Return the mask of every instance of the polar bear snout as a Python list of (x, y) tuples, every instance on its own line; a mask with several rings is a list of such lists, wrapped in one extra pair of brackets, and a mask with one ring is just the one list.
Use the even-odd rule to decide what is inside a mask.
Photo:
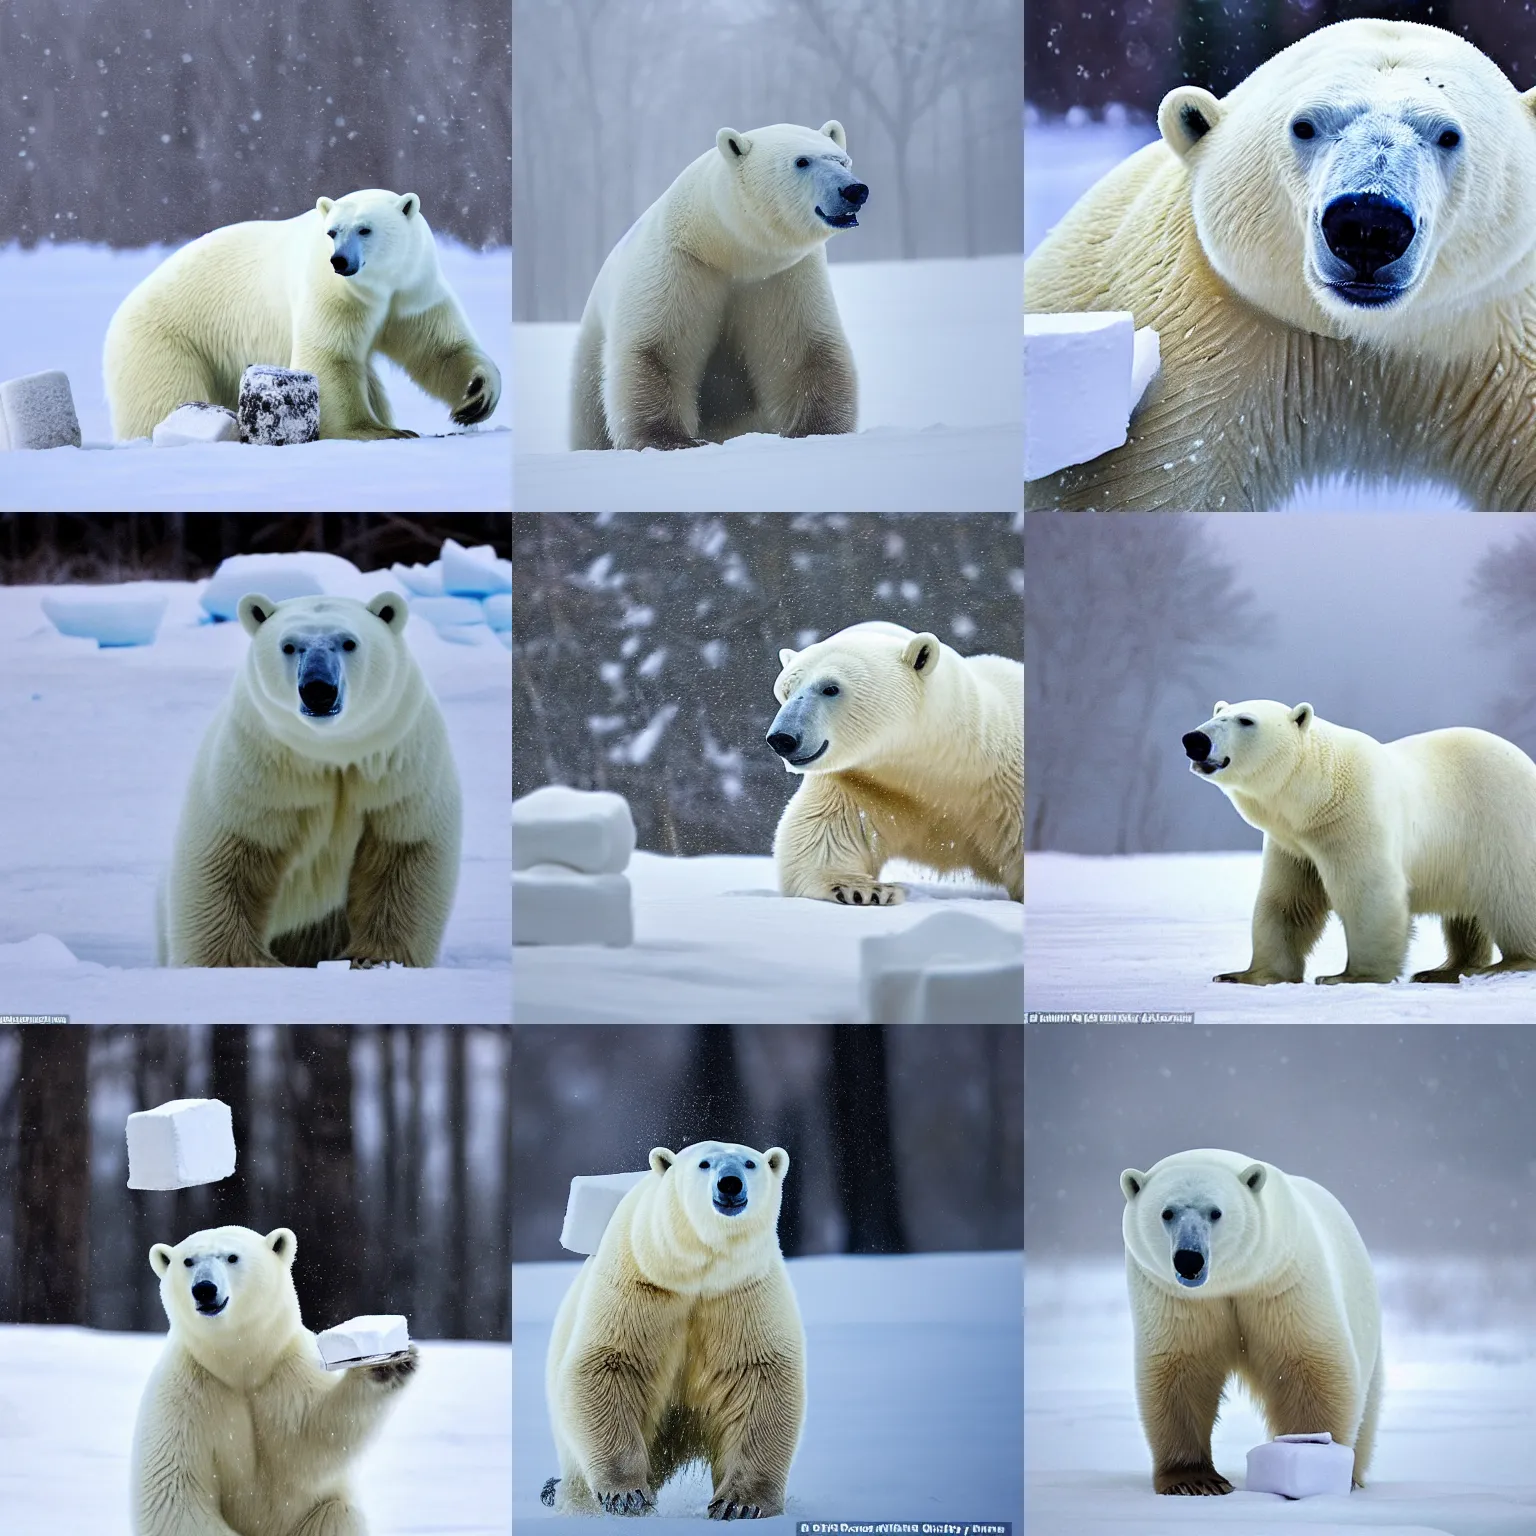
[(1389, 301), (1400, 292), (1402, 284), (1386, 272), (1406, 254), (1416, 235), (1416, 224), (1411, 212), (1395, 199), (1376, 193), (1346, 193), (1332, 199), (1323, 210), (1319, 225), (1328, 250), (1349, 268), (1350, 277), (1331, 282), (1335, 290), (1354, 303), (1377, 304)]
[(860, 182), (850, 181), (834, 189), (815, 209), (818, 216), (831, 227), (840, 229), (855, 227), (858, 223), (857, 212), (867, 201), (869, 194), (868, 186)]
[(1173, 1263), (1177, 1276), (1182, 1284), (1189, 1286), (1197, 1286), (1203, 1282), (1206, 1259), (1204, 1254), (1194, 1249), (1182, 1248), (1175, 1251), (1173, 1258)]
[(227, 1277), (219, 1260), (207, 1257), (196, 1260), (192, 1271), (190, 1291), (197, 1314), (206, 1317), (217, 1316), (225, 1310), (229, 1299)]
[(745, 1168), (739, 1159), (718, 1159), (715, 1163), (715, 1175), (712, 1192), (712, 1202), (715, 1209), (723, 1215), (736, 1216), (745, 1211), (749, 1203), (748, 1190), (743, 1176)]
[(1188, 757), (1197, 762), (1206, 760), (1210, 755), (1212, 744), (1210, 739), (1203, 731), (1191, 731), (1181, 738)]
[(329, 264), (337, 275), (348, 277), (356, 275), (365, 264), (360, 234), (356, 230), (344, 233), (337, 233), (334, 237), (334, 248)]

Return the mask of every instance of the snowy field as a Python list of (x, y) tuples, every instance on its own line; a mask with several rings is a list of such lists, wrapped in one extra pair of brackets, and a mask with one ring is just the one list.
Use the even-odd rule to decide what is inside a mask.
[[(808, 1412), (802, 1441), (789, 1477), (785, 1515), (753, 1523), (766, 1536), (784, 1536), (797, 1520), (1012, 1521), (1018, 1534), (1022, 1503), (1021, 1442), (1022, 1274), (1018, 1252), (886, 1257), (810, 1257), (788, 1261), (807, 1335)], [(622, 1517), (556, 1516), (539, 1503), (539, 1489), (559, 1469), (545, 1406), (544, 1374), (549, 1334), (558, 1303), (580, 1267), (577, 1263), (514, 1264), (513, 1507), (516, 1526), (572, 1533), (628, 1529)], [(710, 1495), (708, 1478), (700, 1471), (667, 1484), (644, 1528), (648, 1532), (700, 1532)]]
[(1020, 257), (1000, 256), (975, 259), (832, 264), (828, 271), (859, 372), (860, 424), (856, 435), (790, 440), (760, 433), (688, 451), (568, 452), (569, 369), (578, 327), (574, 324), (525, 324), (514, 327), (517, 413), (516, 503), (521, 510), (723, 510), (992, 511), (1017, 509), (1022, 493), (1022, 367), (1018, 316), (1022, 278)]
[[(1220, 972), (1245, 969), (1249, 963), (1251, 914), (1260, 879), (1261, 855), (1257, 851), (1100, 857), (1035, 852), (1027, 855), (1025, 1002), (1029, 1011), (1193, 1012), (1198, 1023), (1530, 1023), (1536, 1020), (1536, 974), (1463, 979), (1458, 985), (1418, 984), (1315, 986), (1310, 978), (1343, 970), (1346, 954), (1344, 931), (1334, 914), (1308, 962), (1306, 984), (1255, 987), (1211, 981)], [(1421, 917), (1416, 923), (1405, 974), (1441, 964), (1445, 955), (1438, 921)]]
[[(1531, 1455), (1531, 1425), (1536, 1416), (1536, 1325), (1508, 1308), (1496, 1324), (1470, 1318), (1472, 1292), (1497, 1295), (1497, 1282), (1470, 1265), (1439, 1270), (1406, 1261), (1376, 1263), (1384, 1314), (1385, 1388), (1376, 1448), (1366, 1488), (1293, 1502), (1243, 1490), (1247, 1450), (1269, 1438), (1261, 1415), (1235, 1387), (1231, 1387), (1212, 1443), (1216, 1466), (1238, 1490), (1224, 1497), (1173, 1498), (1152, 1493), (1150, 1457), (1138, 1418), (1133, 1387), (1133, 1342), (1122, 1261), (1068, 1265), (1029, 1264), (1027, 1277), (1025, 1402), (1026, 1518), (1029, 1536), (1181, 1536), (1198, 1529), (1268, 1536), (1301, 1529), (1314, 1536), (1369, 1528), (1377, 1536), (1527, 1536), (1536, 1529), (1536, 1464)], [(1424, 1308), (1425, 1295), (1444, 1297), (1447, 1306)]]
[[(406, 638), (443, 710), (464, 795), (464, 841), (459, 887), (437, 968), (323, 973), (308, 969), (155, 969), (153, 896), (169, 857), (182, 796), (198, 745), (250, 642), (239, 624), (200, 625), (199, 583), (144, 583), (170, 599), (155, 645), (111, 650), (58, 634), (40, 610), (47, 588), (0, 588), (0, 781), (7, 787), (0, 846), (0, 1012), (65, 1014), (75, 1022), (507, 1022), (510, 1008), (510, 664), (508, 652), (487, 629), (479, 645), (450, 644), (418, 615), (409, 620)], [(369, 579), (377, 592), (399, 584), (385, 572)]]
[[(17, 1536), (119, 1536), (129, 1530), (130, 1441), (142, 1391), (164, 1344), (164, 1335), (112, 1333), (80, 1328), (0, 1325), (0, 1528)], [(399, 1398), (378, 1439), (359, 1461), (353, 1489), (367, 1517), (370, 1536), (505, 1536), (510, 1528), (511, 1348), (504, 1344), (418, 1341), (422, 1356), (418, 1373)]]
[(511, 506), (511, 254), (504, 250), (478, 253), (439, 239), (441, 263), (481, 342), (503, 373), (503, 399), (491, 420), (467, 431), (454, 426), (445, 406), (425, 395), (388, 359), (376, 360), (398, 425), (423, 433), (423, 440), (373, 443), (327, 442), (275, 449), (226, 444), (155, 450), (142, 446), (113, 448), (101, 363), (102, 342), (112, 314), (126, 294), (170, 252), (164, 249), (121, 251), (78, 244), (25, 249), (0, 247), (0, 381), (53, 368), (68, 373), (86, 448), (9, 454), (0, 463), (0, 510), (411, 510), (502, 510)]
[(977, 914), (1017, 932), (1023, 910), (1000, 888), (941, 878), (892, 863), (883, 876), (907, 884), (908, 901), (892, 907), (852, 907), (778, 894), (772, 858), (747, 856), (672, 857), (636, 851), (626, 872), (632, 886), (635, 942), (628, 948), (518, 946), (512, 988), (516, 1023), (727, 1023), (860, 1022), (859, 941), (863, 936), (902, 931), (937, 910), (936, 904)]

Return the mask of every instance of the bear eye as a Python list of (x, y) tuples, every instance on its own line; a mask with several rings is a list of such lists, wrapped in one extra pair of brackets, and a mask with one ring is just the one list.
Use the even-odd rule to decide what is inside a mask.
[(356, 641), (349, 639), (343, 642), (342, 649), (346, 652), (351, 652), (356, 650)]
[(825, 684), (820, 690), (823, 696), (832, 697), (837, 696), (840, 692), (839, 686), (832, 684)]
[(808, 167), (809, 161), (807, 157), (802, 156), (797, 158), (795, 163), (797, 168), (803, 169)]
[(1222, 1213), (1219, 1208), (1213, 1208), (1209, 1214), (1209, 1219), (1214, 1222), (1221, 1219)]
[(234, 1254), (227, 1255), (227, 1262), (232, 1265), (238, 1263), (238, 1255)]
[(1254, 725), (1253, 719), (1249, 717), (1238, 717), (1239, 726), (1250, 727)]
[(710, 1167), (710, 1163), (707, 1159), (701, 1161), (699, 1165), (700, 1169), (707, 1169)]
[(358, 231), (359, 236), (367, 236), (371, 235), (372, 231), (370, 227), (361, 227)]
[(336, 228), (332, 228), (326, 231), (327, 238), (335, 238), (337, 232)]
[(291, 655), (295, 653), (295, 646), (290, 642), (285, 642), (282, 647), (282, 652), (286, 655)]
[(749, 1170), (755, 1169), (756, 1165), (754, 1161), (749, 1160), (745, 1162), (745, 1167)]
[(1165, 1208), (1161, 1214), (1162, 1221), (1171, 1221), (1174, 1217), (1174, 1211), (1170, 1208)]
[(1316, 130), (1314, 124), (1306, 118), (1300, 118), (1295, 121), (1292, 126), (1293, 135), (1300, 140), (1310, 140), (1315, 137)]
[(1461, 136), (1459, 132), (1453, 129), (1446, 129), (1438, 136), (1437, 143), (1442, 149), (1450, 149), (1456, 147), (1460, 142)]
[(193, 1258), (188, 1257), (184, 1259), (184, 1266), (188, 1268), (193, 1267)]

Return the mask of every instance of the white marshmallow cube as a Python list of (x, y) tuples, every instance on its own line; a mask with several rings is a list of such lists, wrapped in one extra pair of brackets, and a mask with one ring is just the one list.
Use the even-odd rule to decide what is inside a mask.
[(1352, 1487), (1354, 1452), (1351, 1447), (1332, 1441), (1331, 1434), (1325, 1431), (1317, 1434), (1281, 1436), (1248, 1451), (1246, 1490), (1279, 1494), (1287, 1498), (1296, 1499), (1322, 1494), (1348, 1494)]
[(316, 1337), (322, 1360), (328, 1370), (344, 1369), (359, 1365), (377, 1363), (403, 1353), (409, 1346), (407, 1319), (401, 1315), (363, 1315), (319, 1333)]
[(217, 1182), (232, 1175), (236, 1167), (236, 1152), (230, 1107), (215, 1099), (182, 1099), (129, 1115), (126, 1128), (129, 1165), (128, 1188), (144, 1190), (173, 1190)]
[(0, 382), (0, 450), (43, 450), (66, 446), (80, 447), (83, 441), (67, 375), (61, 371), (51, 370)]
[(624, 948), (633, 942), (633, 922), (630, 884), (626, 876), (615, 874), (585, 874), (557, 864), (543, 863), (528, 869), (514, 869), (512, 876), (513, 898), (513, 939), (515, 945), (596, 945)]
[(973, 914), (956, 911), (939, 911), (901, 932), (863, 937), (860, 948), (861, 992), (865, 1022), (893, 1024), (981, 1023), (986, 1022), (1021, 1023), (1023, 1018), (1023, 927), (1014, 932)]
[(178, 406), (152, 429), (152, 442), (154, 447), (171, 447), (220, 442), (240, 442), (239, 424), (233, 412), (219, 405), (203, 402), (187, 402)]
[(648, 1174), (649, 1170), (597, 1176), (575, 1176), (571, 1180), (567, 1209), (560, 1237), (560, 1245), (571, 1252), (589, 1255), (596, 1252), (606, 1228), (623, 1197)]
[(624, 796), (609, 791), (586, 791), (550, 784), (512, 802), (513, 864), (515, 871), (543, 864), (559, 864), (587, 874), (619, 874), (626, 868), (637, 842), (632, 814)]

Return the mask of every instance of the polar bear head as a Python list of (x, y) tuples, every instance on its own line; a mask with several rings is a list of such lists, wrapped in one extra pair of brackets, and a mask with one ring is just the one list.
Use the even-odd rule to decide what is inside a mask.
[(241, 1226), (225, 1226), (196, 1232), (176, 1245), (154, 1244), (149, 1253), (150, 1263), (160, 1282), (160, 1295), (173, 1335), (210, 1372), (226, 1382), (272, 1361), (304, 1328), (291, 1272), (296, 1250), (295, 1234), (283, 1227), (263, 1235)]
[(1268, 788), (1277, 788), (1291, 777), (1309, 748), (1315, 715), (1310, 703), (1290, 706), (1270, 700), (1251, 700), (1236, 704), (1217, 701), (1212, 717), (1197, 730), (1186, 733), (1182, 739), (1192, 773), (1217, 782), (1218, 787), (1230, 792), (1260, 795)]
[(1127, 1255), (1162, 1288), (1196, 1292), (1212, 1298), (1247, 1289), (1263, 1270), (1277, 1220), (1265, 1190), (1278, 1170), (1234, 1153), (1210, 1149), (1181, 1152), (1157, 1162), (1149, 1172), (1128, 1168), (1120, 1177), (1124, 1197), (1123, 1234)]
[(269, 732), (299, 754), (332, 764), (349, 764), (386, 751), (410, 729), (425, 694), (425, 685), (402, 636), (409, 612), (404, 599), (387, 591), (366, 603), (338, 596), (303, 596), (276, 603), (258, 593), (241, 598), (237, 616), (252, 640), (243, 675), (246, 693)]
[(717, 134), (716, 147), (726, 167), (727, 202), (719, 211), (729, 227), (749, 244), (763, 249), (790, 251), (817, 245), (836, 231), (858, 225), (858, 211), (868, 199), (869, 188), (853, 176), (843, 126), (834, 119), (817, 130), (791, 124), (777, 124), (747, 132), (722, 127)]
[(1164, 140), (1189, 171), (1195, 227), (1214, 269), (1251, 304), (1293, 326), (1382, 346), (1450, 353), (1483, 345), (1483, 329), (1468, 318), (1492, 324), (1498, 301), (1527, 287), (1536, 239), (1536, 91), (1521, 96), (1495, 64), (1471, 44), (1436, 26), (1360, 19), (1322, 28), (1270, 59), (1221, 100), (1195, 86), (1179, 86), (1162, 101), (1158, 121)]
[(663, 1147), (653, 1148), (649, 1157), (651, 1175), (632, 1191), (635, 1206), (629, 1225), (631, 1248), (642, 1271), (652, 1282), (705, 1295), (738, 1287), (778, 1255), (777, 1224), (790, 1157), (782, 1147), (761, 1151), (743, 1145), (704, 1140), (675, 1152)]
[(937, 674), (960, 659), (930, 633), (915, 633), (896, 624), (874, 621), (854, 625), (798, 652), (787, 648), (778, 652), (782, 668), (773, 689), (781, 705), (766, 740), (790, 773), (829, 772), (849, 769), (913, 750), (915, 746), (931, 752), (934, 743), (915, 728)]
[(420, 211), (420, 199), (415, 193), (399, 194), (383, 189), (368, 189), (352, 192), (336, 201), (322, 195), (315, 205), (327, 243), (327, 258), (335, 275), (351, 280), (366, 272), (370, 283), (395, 289), (407, 286), (416, 277), (425, 252), (434, 248), (431, 233)]

